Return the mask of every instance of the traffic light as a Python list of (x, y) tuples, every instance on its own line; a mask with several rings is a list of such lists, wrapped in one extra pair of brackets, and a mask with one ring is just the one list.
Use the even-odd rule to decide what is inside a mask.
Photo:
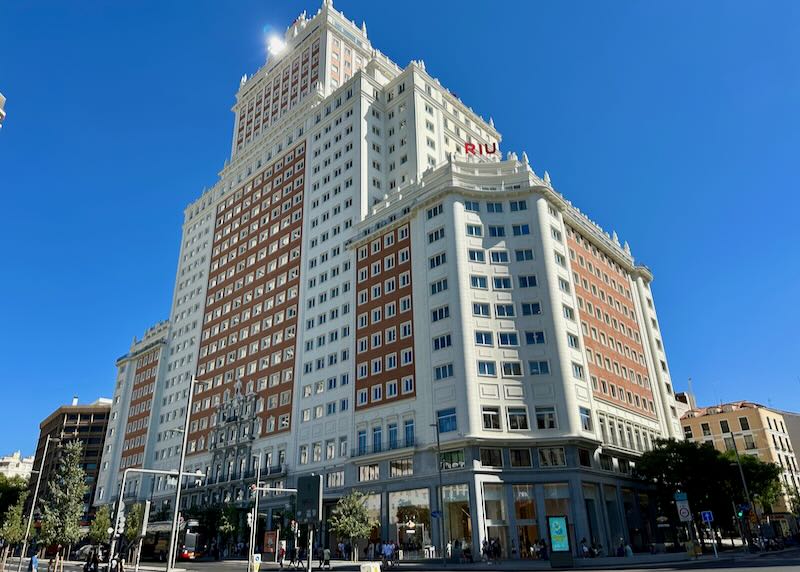
[(121, 509), (118, 514), (117, 517), (114, 529), (115, 534), (119, 535), (123, 534), (125, 530), (126, 520), (124, 509)]

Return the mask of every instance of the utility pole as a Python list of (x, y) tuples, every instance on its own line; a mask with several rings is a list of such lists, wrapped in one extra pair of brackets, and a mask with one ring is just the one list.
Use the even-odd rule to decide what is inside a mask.
[(441, 551), (442, 565), (446, 566), (446, 560), (444, 532), (444, 518), (443, 495), (443, 482), (441, 456), (440, 433), (438, 422), (430, 425), (435, 428), (437, 453), (436, 452), (437, 459), (438, 479), (439, 483), (437, 499), (439, 516), (438, 520), (439, 522), (440, 549)]
[(36, 505), (44, 466), (47, 456), (48, 447), (50, 442), (60, 443), (61, 439), (52, 437), (49, 434), (46, 438), (42, 459), (40, 464), (29, 516), (26, 528), (22, 549), (20, 553), (17, 572), (21, 572), (22, 565), (22, 561), (27, 550), (27, 545)]
[(742, 483), (746, 499), (749, 506), (756, 516), (756, 519), (760, 538), (761, 535), (761, 524), (758, 512), (752, 502), (751, 498), (742, 466), (740, 457), (736, 443), (734, 432), (729, 432), (731, 437), (736, 460)]
[(176, 488), (175, 503), (173, 513), (172, 529), (166, 571), (171, 572), (174, 567), (177, 550), (178, 528), (179, 523), (178, 520), (180, 508), (181, 490), (181, 486), (185, 465), (185, 461), (186, 453), (194, 390), (197, 381), (193, 375), (189, 384), (188, 400), (183, 431), (183, 436)]
[(261, 455), (260, 452), (256, 462), (256, 485), (253, 490), (254, 498), (254, 505), (252, 515), (252, 520), (250, 534), (250, 542), (248, 562), (248, 572), (252, 570), (255, 552), (257, 531), (258, 519), (259, 492), (261, 469)]

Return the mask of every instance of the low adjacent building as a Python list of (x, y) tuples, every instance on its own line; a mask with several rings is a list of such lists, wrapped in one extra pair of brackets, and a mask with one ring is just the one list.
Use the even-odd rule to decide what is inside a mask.
[(681, 417), (685, 439), (697, 442), (709, 442), (721, 451), (738, 449), (739, 453), (753, 455), (765, 462), (773, 462), (781, 468), (781, 479), (784, 495), (772, 508), (776, 513), (791, 512), (799, 507), (791, 507), (790, 499), (797, 494), (800, 483), (797, 460), (786, 420), (787, 413), (748, 401), (738, 401), (710, 407), (691, 409)]
[[(47, 487), (60, 455), (60, 447), (72, 441), (81, 440), (84, 446), (81, 464), (86, 474), (87, 491), (84, 497), (82, 524), (88, 523), (92, 517), (91, 502), (94, 497), (99, 469), (111, 407), (111, 399), (100, 398), (89, 404), (78, 404), (78, 398), (74, 397), (70, 405), (61, 406), (44, 419), (40, 424), (40, 434), (35, 454), (34, 467), (43, 469), (39, 498), (43, 498), (47, 493)], [(51, 442), (44, 459), (45, 446), (48, 436), (52, 439), (59, 439), (57, 443)], [(31, 498), (36, 479), (32, 479), (29, 485)]]
[(19, 477), (27, 479), (30, 477), (33, 465), (34, 456), (24, 457), (23, 458), (20, 451), (17, 451), (8, 456), (0, 457), (0, 473), (8, 478)]

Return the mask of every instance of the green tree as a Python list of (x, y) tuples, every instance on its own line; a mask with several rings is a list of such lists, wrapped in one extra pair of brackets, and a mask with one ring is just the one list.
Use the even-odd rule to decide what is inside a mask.
[(3, 523), (0, 527), (0, 538), (3, 540), (4, 546), (2, 554), (2, 565), (0, 565), (0, 570), (5, 570), (5, 564), (10, 550), (24, 540), (26, 525), (24, 510), (24, 505), (27, 495), (20, 495), (16, 503), (7, 509), (3, 516)]
[(87, 535), (92, 544), (98, 545), (107, 541), (109, 537), (108, 529), (111, 528), (111, 522), (110, 509), (109, 505), (103, 505), (96, 511), (94, 519), (91, 523)]
[(8, 510), (18, 502), (19, 497), (26, 492), (28, 483), (26, 479), (16, 476), (10, 478), (0, 473), (0, 524), (1, 526)]
[(218, 529), (222, 536), (223, 542), (228, 543), (236, 539), (239, 531), (239, 512), (233, 505), (226, 505), (221, 509), (221, 513), (219, 518)]
[[(373, 528), (378, 525), (378, 521), (371, 517), (366, 506), (367, 495), (358, 491), (354, 491), (339, 499), (329, 522), (330, 530), (342, 537), (349, 539), (351, 546), (355, 546), (355, 540), (368, 538)], [(357, 550), (353, 549), (353, 558), (357, 560)]]
[[(81, 441), (71, 441), (61, 447), (59, 460), (53, 475), (49, 481), (42, 503), (42, 524), (40, 534), (42, 542), (46, 545), (54, 544), (61, 545), (63, 549), (78, 542), (83, 536), (81, 529), (81, 518), (84, 513), (84, 496), (87, 491), (85, 472), (80, 464), (83, 448)], [(63, 563), (60, 563), (61, 553), (59, 553), (57, 563), (63, 571)]]
[[(767, 463), (752, 455), (745, 454), (740, 456), (741, 466), (751, 495), (764, 509), (768, 513), (772, 513), (772, 507), (780, 498), (783, 494), (780, 479), (781, 469), (773, 463)], [(736, 497), (744, 499), (744, 491), (736, 462), (736, 457), (734, 451), (728, 451), (721, 456), (731, 467), (735, 467), (736, 477), (731, 483), (731, 487)]]

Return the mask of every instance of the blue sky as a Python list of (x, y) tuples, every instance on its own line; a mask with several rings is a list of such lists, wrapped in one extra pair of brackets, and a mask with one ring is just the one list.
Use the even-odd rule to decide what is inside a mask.
[[(526, 151), (538, 173), (548, 170), (557, 189), (603, 226), (631, 243), (634, 255), (656, 273), (653, 288), (675, 385), (681, 390), (690, 376), (701, 404), (744, 398), (800, 411), (798, 311), (800, 148), (800, 5), (794, 2), (566, 2), (377, 2), (336, 0), (335, 5), (359, 23), (366, 19), (371, 42), (401, 65), (423, 58), (429, 71), (484, 117), (491, 116), (504, 136), (502, 150)], [(6, 124), (0, 132), (0, 251), (4, 263), (0, 288), (0, 386), (2, 390), (0, 453), (33, 450), (40, 420), (76, 393), (84, 401), (112, 394), (116, 359), (126, 352), (133, 336), (169, 314), (184, 207), (214, 181), (230, 149), (233, 100), (242, 73), (253, 73), (264, 60), (264, 29), (284, 29), (302, 10), (317, 11), (314, 1), (72, 2), (3, 1), (0, 29), (0, 91), (8, 97)]]

